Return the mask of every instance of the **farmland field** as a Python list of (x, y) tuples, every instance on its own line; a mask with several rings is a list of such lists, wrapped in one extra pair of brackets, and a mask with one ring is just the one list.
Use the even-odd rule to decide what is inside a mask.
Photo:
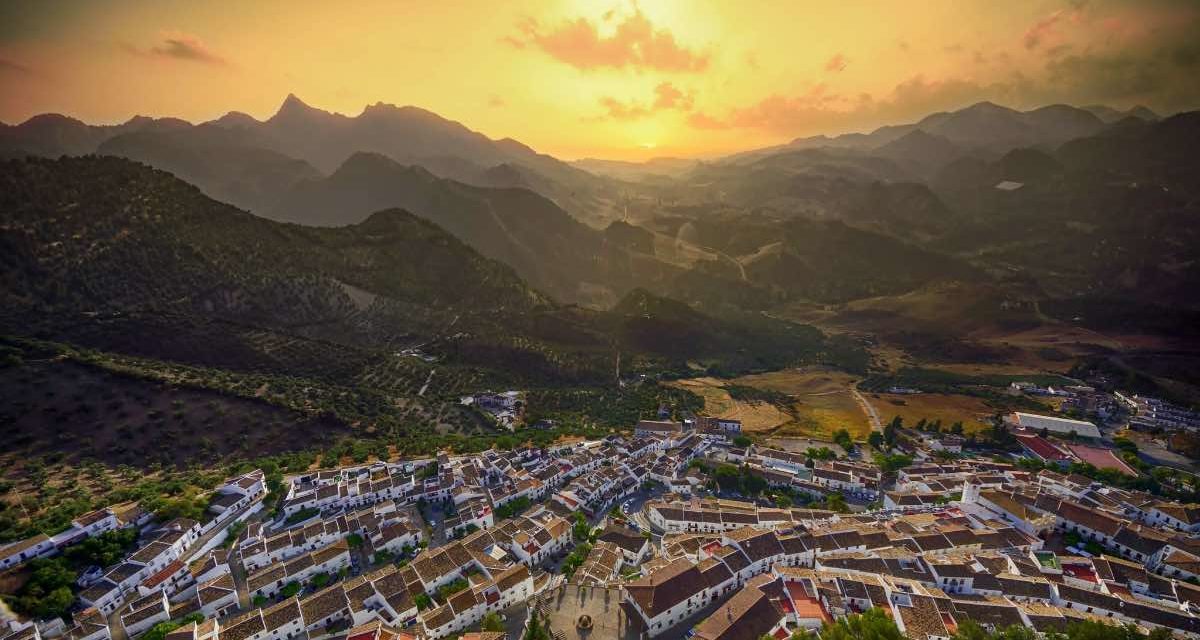
[[(750, 434), (828, 439), (835, 430), (846, 428), (855, 440), (864, 440), (871, 430), (868, 420), (849, 391), (858, 379), (846, 373), (815, 367), (744, 376), (730, 380), (699, 378), (677, 381), (675, 385), (690, 390), (705, 399), (705, 412), (715, 416), (742, 420), (744, 431)], [(754, 393), (746, 389), (762, 392), (768, 399), (746, 398)]]
[(675, 386), (692, 392), (702, 397), (705, 403), (705, 412), (718, 417), (738, 419), (742, 421), (744, 431), (755, 432), (769, 431), (793, 420), (791, 415), (775, 405), (764, 402), (751, 402), (734, 400), (724, 386), (726, 382), (712, 378), (705, 377), (678, 381)]
[(988, 418), (995, 413), (996, 409), (988, 406), (982, 398), (966, 395), (929, 393), (913, 394), (864, 393), (864, 397), (875, 407), (881, 420), (886, 423), (899, 414), (906, 426), (912, 426), (922, 419), (931, 422), (940, 419), (944, 429), (948, 429), (953, 423), (961, 421), (967, 434), (985, 429), (988, 425)]

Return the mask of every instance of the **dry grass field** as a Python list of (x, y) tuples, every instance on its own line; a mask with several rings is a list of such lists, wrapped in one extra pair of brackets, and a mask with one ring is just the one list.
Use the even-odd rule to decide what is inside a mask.
[(757, 432), (770, 431), (792, 420), (792, 416), (774, 405), (764, 402), (748, 402), (734, 400), (725, 388), (725, 382), (714, 378), (705, 377), (678, 381), (673, 385), (693, 392), (705, 399), (705, 412), (718, 417), (738, 419), (742, 421), (743, 429), (748, 432)]
[[(859, 407), (849, 390), (858, 380), (849, 374), (822, 368), (795, 369), (745, 376), (726, 381), (709, 378), (699, 378), (677, 381), (676, 385), (696, 393), (705, 399), (705, 411), (715, 416), (741, 419), (746, 433), (768, 436), (807, 437), (828, 440), (834, 431), (845, 427), (856, 440), (865, 440), (870, 431), (868, 418)], [(739, 400), (731, 397), (728, 387), (744, 386), (787, 396), (779, 402)]]
[(940, 419), (944, 429), (959, 421), (963, 423), (965, 433), (972, 433), (987, 428), (989, 418), (996, 410), (986, 405), (982, 399), (965, 395), (928, 393), (907, 395), (880, 393), (864, 393), (865, 398), (876, 408), (881, 420), (885, 423), (897, 415), (901, 416), (906, 426), (912, 426), (922, 419), (930, 422)]

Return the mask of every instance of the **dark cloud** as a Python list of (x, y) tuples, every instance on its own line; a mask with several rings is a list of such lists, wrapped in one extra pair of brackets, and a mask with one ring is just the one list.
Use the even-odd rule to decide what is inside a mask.
[[(655, 26), (640, 10), (635, 8), (635, 12), (620, 19), (611, 35), (601, 35), (598, 23), (585, 18), (579, 18), (546, 28), (531, 17), (518, 24), (519, 35), (506, 37), (502, 40), (519, 49), (534, 47), (557, 60), (583, 70), (602, 68), (627, 68), (665, 72), (699, 72), (708, 68), (709, 54), (695, 51), (681, 45), (669, 30)], [(604, 21), (613, 21), (619, 19), (609, 11)]]
[(1194, 108), (1200, 103), (1200, 79), (1196, 67), (1197, 53), (1175, 48), (1162, 50), (1152, 55), (1146, 56), (1124, 51), (1096, 54), (1068, 55), (1048, 62), (1046, 68), (1048, 74), (1047, 83), (1053, 89), (1051, 93), (1068, 96), (1081, 103), (1095, 102), (1124, 105), (1139, 103), (1149, 104), (1166, 111)]
[(154, 58), (192, 62), (214, 66), (229, 66), (228, 60), (211, 50), (201, 39), (191, 35), (180, 33), (165, 34), (161, 42), (147, 49), (140, 49), (131, 45), (124, 45), (125, 50), (132, 54)]
[(1193, 44), (1176, 47), (1170, 54), (1172, 62), (1179, 67), (1190, 69), (1196, 67), (1200, 60), (1200, 44), (1192, 43)]

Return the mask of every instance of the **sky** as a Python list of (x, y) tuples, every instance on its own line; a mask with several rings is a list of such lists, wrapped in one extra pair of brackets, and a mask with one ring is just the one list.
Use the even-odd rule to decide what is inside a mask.
[(1200, 3), (1193, 0), (869, 1), (681, 0), (602, 2), (588, 0), (288, 1), (0, 0), (0, 121), (13, 125), (39, 113), (57, 112), (92, 123), (118, 123), (135, 115), (174, 116), (198, 123), (237, 110), (265, 120), (291, 92), (317, 108), (354, 115), (373, 102), (421, 106), (495, 138), (511, 137), (564, 159), (588, 157), (634, 160), (663, 156), (709, 157), (812, 135), (864, 131), (987, 100), (1021, 109), (1062, 102), (1128, 108), (1142, 103), (1163, 114), (1200, 108)]

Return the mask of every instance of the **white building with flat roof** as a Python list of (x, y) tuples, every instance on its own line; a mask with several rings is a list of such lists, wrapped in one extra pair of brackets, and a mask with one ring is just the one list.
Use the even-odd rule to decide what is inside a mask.
[(1078, 436), (1093, 438), (1100, 438), (1101, 434), (1096, 425), (1091, 422), (1057, 417), (1015, 412), (1011, 419), (1014, 425), (1037, 431), (1045, 429), (1049, 432), (1065, 435), (1075, 432)]

